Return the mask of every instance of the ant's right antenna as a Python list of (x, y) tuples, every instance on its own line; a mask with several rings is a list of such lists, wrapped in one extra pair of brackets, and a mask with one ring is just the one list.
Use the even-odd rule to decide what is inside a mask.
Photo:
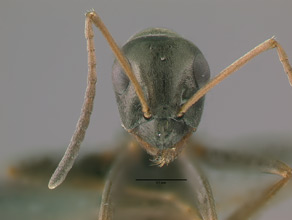
[(96, 60), (94, 42), (93, 38), (94, 34), (92, 24), (92, 22), (98, 27), (108, 42), (112, 50), (120, 64), (124, 70), (126, 74), (133, 84), (134, 88), (142, 106), (142, 110), (145, 118), (150, 118), (151, 114), (148, 106), (145, 99), (142, 89), (137, 80), (128, 62), (120, 49), (117, 45), (104, 24), (100, 18), (93, 9), (86, 14), (85, 29), (85, 36), (87, 40), (88, 62), (88, 71), (87, 86), (84, 101), (79, 119), (76, 126), (76, 129), (72, 137), (69, 145), (63, 157), (51, 178), (48, 185), (49, 189), (54, 189), (63, 182), (66, 176), (72, 167), (75, 160), (77, 158), (80, 146), (85, 136), (86, 130), (89, 124), (91, 113), (93, 109), (93, 105), (95, 93), (95, 85), (97, 80), (96, 67)]

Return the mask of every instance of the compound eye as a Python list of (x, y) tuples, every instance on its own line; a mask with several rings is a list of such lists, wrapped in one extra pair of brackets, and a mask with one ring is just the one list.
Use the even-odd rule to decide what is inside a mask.
[(193, 64), (193, 71), (195, 78), (196, 82), (199, 87), (200, 88), (207, 83), (210, 77), (210, 73), (209, 66), (207, 62), (202, 53), (199, 53), (195, 58)]
[(122, 68), (119, 64), (118, 62), (115, 62), (113, 66), (112, 75), (112, 81), (115, 92), (119, 94), (123, 94), (127, 89), (129, 85), (130, 81), (129, 79)]

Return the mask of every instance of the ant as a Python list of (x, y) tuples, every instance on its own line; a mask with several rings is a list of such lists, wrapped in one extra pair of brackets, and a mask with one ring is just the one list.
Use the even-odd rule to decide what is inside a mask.
[[(236, 71), (256, 56), (272, 48), (277, 48), (279, 58), (288, 77), (291, 86), (292, 84), (292, 70), (285, 52), (279, 43), (273, 37), (263, 42), (234, 62), (211, 80), (208, 64), (200, 50), (193, 44), (176, 33), (167, 29), (157, 28), (147, 29), (131, 37), (125, 45), (120, 49), (117, 45), (104, 24), (95, 11), (91, 10), (86, 14), (85, 29), (85, 36), (87, 41), (88, 61), (88, 78), (84, 102), (80, 117), (70, 143), (65, 153), (49, 183), (49, 188), (53, 189), (63, 182), (67, 174), (71, 168), (78, 154), (80, 146), (84, 138), (90, 119), (95, 94), (96, 74), (96, 58), (95, 54), (93, 24), (100, 29), (116, 57), (112, 74), (113, 83), (123, 128), (136, 138), (137, 142), (128, 145), (132, 146), (138, 143), (153, 157), (152, 162), (159, 167), (169, 164), (177, 158), (199, 124), (203, 110), (204, 100), (204, 95), (223, 80)], [(292, 172), (291, 168), (284, 163), (276, 160), (235, 154), (226, 152), (215, 152), (202, 148), (198, 148), (195, 153), (212, 160), (220, 160), (224, 163), (232, 163), (250, 166), (265, 172), (279, 175), (283, 178), (277, 182), (265, 191), (260, 197), (250, 201), (232, 214), (228, 219), (247, 219), (287, 183), (291, 176)], [(192, 168), (186, 165), (194, 173), (197, 186), (196, 192), (197, 206), (200, 218), (208, 220), (213, 220), (217, 219), (215, 204), (210, 185), (204, 175), (196, 165)], [(100, 213), (100, 219), (111, 219), (111, 209), (110, 205), (112, 186), (122, 164), (128, 160), (133, 147), (129, 147), (114, 165), (110, 172), (104, 189)]]

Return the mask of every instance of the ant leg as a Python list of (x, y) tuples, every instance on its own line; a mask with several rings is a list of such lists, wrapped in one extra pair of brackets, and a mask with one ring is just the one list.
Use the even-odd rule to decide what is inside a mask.
[(201, 219), (206, 220), (218, 220), (215, 208), (215, 203), (211, 188), (209, 183), (203, 172), (199, 167), (197, 163), (193, 162), (191, 162), (186, 158), (182, 158), (180, 161), (184, 168), (183, 172), (184, 171), (188, 177), (187, 178), (190, 183), (195, 185), (194, 187), (195, 193), (194, 197), (196, 201), (196, 207), (201, 217)]
[(229, 66), (222, 71), (210, 81), (195, 93), (181, 108), (177, 116), (182, 117), (187, 110), (193, 105), (210, 90), (215, 86), (225, 79), (227, 77), (239, 69), (256, 56), (262, 53), (263, 52), (273, 48), (276, 48), (278, 53), (279, 58), (286, 73), (291, 86), (292, 86), (292, 68), (289, 63), (288, 58), (284, 50), (280, 44), (276, 41), (274, 37), (272, 37), (248, 52)]
[(232, 214), (226, 220), (246, 220), (262, 207), (268, 201), (288, 182), (291, 177), (292, 173), (292, 169), (287, 165), (283, 162), (267, 158), (233, 152), (221, 151), (219, 150), (209, 149), (199, 146), (194, 152), (204, 161), (212, 164), (219, 165), (231, 165), (234, 167), (244, 166), (252, 169), (256, 169), (266, 173), (279, 175), (283, 178), (274, 184), (266, 189), (264, 191), (260, 196), (252, 200), (247, 202), (240, 207)]

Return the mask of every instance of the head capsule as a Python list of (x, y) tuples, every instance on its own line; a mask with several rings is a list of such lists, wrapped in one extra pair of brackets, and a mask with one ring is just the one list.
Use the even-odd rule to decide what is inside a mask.
[(176, 116), (182, 105), (200, 88), (210, 79), (210, 73), (208, 64), (201, 52), (194, 44), (182, 38), (177, 34), (167, 29), (155, 28), (151, 28), (143, 31), (133, 36), (121, 49), (128, 60), (145, 96), (151, 112), (152, 117), (148, 119), (143, 116), (140, 103), (133, 86), (121, 67), (116, 60), (113, 66), (112, 80), (123, 127), (129, 132), (134, 135), (146, 150), (150, 154), (154, 156), (154, 162), (161, 166), (174, 160), (181, 151), (184, 143), (196, 128), (199, 124), (203, 110), (204, 96), (187, 111), (183, 117), (179, 118)]

